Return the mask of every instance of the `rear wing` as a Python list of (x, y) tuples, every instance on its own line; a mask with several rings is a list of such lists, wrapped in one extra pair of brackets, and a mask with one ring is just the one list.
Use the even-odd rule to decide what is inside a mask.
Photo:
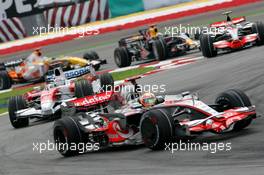
[[(91, 72), (91, 70), (90, 66), (85, 66), (87, 67), (83, 67), (76, 69), (63, 72), (65, 76), (66, 79), (71, 79), (76, 78), (89, 73)], [(45, 78), (45, 81), (48, 82), (53, 82), (55, 78), (54, 71), (55, 70), (49, 70)]]
[(238, 24), (243, 22), (246, 21), (246, 17), (242, 16), (244, 17), (241, 17), (233, 18), (232, 21), (229, 22), (225, 20), (225, 21), (216, 22), (211, 24), (210, 23), (210, 27), (214, 27), (216, 28), (228, 26), (230, 23), (233, 24)]

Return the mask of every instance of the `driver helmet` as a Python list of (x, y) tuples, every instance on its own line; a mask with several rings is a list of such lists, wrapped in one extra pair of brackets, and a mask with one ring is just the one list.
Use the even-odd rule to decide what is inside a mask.
[(158, 34), (158, 30), (156, 26), (157, 25), (152, 25), (150, 26), (149, 27), (149, 32), (150, 38), (156, 38)]
[(34, 54), (39, 57), (43, 56), (42, 55), (42, 52), (40, 48), (38, 48), (34, 50)]
[(139, 102), (145, 107), (151, 107), (155, 105), (157, 101), (157, 100), (156, 96), (152, 93), (151, 93), (147, 92), (149, 93), (145, 93), (139, 98)]

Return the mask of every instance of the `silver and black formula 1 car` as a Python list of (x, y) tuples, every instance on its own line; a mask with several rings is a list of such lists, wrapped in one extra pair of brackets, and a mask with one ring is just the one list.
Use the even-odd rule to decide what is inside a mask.
[(260, 45), (264, 44), (264, 24), (261, 22), (247, 22), (245, 17), (232, 18), (228, 15), (232, 12), (231, 11), (222, 13), (227, 16), (227, 21), (216, 22), (210, 25), (210, 27), (216, 29), (206, 34), (202, 34), (200, 37), (201, 50), (204, 56), (209, 58), (217, 56), (218, 51), (222, 50), (227, 51), (232, 51), (241, 49), (255, 45)]
[[(236, 90), (229, 90), (222, 93), (217, 97), (215, 105), (208, 105), (198, 99), (196, 95), (188, 93), (184, 93), (177, 95), (168, 95), (157, 97), (154, 106), (150, 107), (143, 106), (139, 99), (141, 98), (137, 93), (124, 104), (118, 106), (115, 110), (109, 111), (87, 112), (83, 111), (66, 115), (61, 119), (56, 121), (54, 125), (54, 139), (57, 146), (57, 150), (64, 156), (71, 156), (81, 153), (78, 149), (71, 149), (72, 144), (76, 148), (76, 145), (91, 143), (103, 148), (124, 145), (133, 145), (144, 144), (149, 148), (155, 150), (164, 148), (166, 143), (183, 138), (189, 137), (191, 138), (204, 132), (211, 132), (221, 134), (233, 131), (238, 131), (250, 125), (252, 121), (256, 116), (255, 106), (252, 105), (248, 97), (242, 91)], [(77, 106), (76, 109), (84, 109), (93, 103), (93, 95), (73, 102), (72, 106)], [(107, 94), (103, 93), (100, 95), (102, 99), (108, 99), (104, 101), (118, 102), (118, 98), (110, 98), (114, 93)], [(110, 104), (104, 109), (114, 109)]]

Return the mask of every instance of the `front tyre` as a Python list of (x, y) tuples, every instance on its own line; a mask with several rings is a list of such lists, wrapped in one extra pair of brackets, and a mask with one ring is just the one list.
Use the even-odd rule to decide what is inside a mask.
[[(243, 91), (236, 89), (230, 89), (232, 90), (228, 90), (218, 95), (218, 96), (215, 101), (216, 104), (221, 105), (224, 110), (226, 110), (238, 107), (248, 107), (252, 106), (251, 102), (249, 98)], [(251, 117), (237, 122), (234, 126), (234, 131), (239, 131), (245, 128), (251, 124), (252, 120), (252, 118)]]
[(25, 127), (29, 125), (29, 118), (18, 118), (16, 114), (16, 112), (20, 110), (28, 108), (27, 107), (26, 102), (22, 96), (14, 96), (9, 99), (8, 105), (9, 117), (11, 124), (14, 128), (20, 128)]
[(253, 26), (253, 33), (257, 33), (258, 35), (257, 45), (263, 45), (264, 43), (264, 24), (261, 22), (256, 22)]
[(66, 117), (56, 121), (54, 124), (53, 134), (54, 136), (54, 140), (56, 144), (57, 149), (61, 155), (66, 156), (64, 157), (74, 156), (80, 154), (80, 150), (77, 149), (79, 144), (82, 143), (82, 136), (83, 138), (82, 132), (78, 126), (78, 122), (77, 118), (73, 117)]
[(115, 49), (114, 53), (114, 57), (116, 65), (121, 68), (123, 67), (127, 67), (131, 65), (132, 60), (126, 47), (119, 47)]
[(143, 141), (146, 146), (147, 147), (153, 150), (160, 150), (165, 148), (165, 143), (170, 143), (173, 139), (175, 135), (175, 129), (173, 119), (171, 115), (170, 115), (165, 111), (161, 109), (156, 109), (158, 110), (152, 110), (145, 113), (142, 117), (140, 123), (140, 129), (142, 136)]
[(206, 34), (204, 34), (200, 36), (200, 45), (203, 56), (209, 58), (217, 56), (217, 49), (216, 51), (213, 44), (214, 40), (214, 37), (212, 35)]
[(7, 72), (8, 71), (2, 70), (0, 70), (0, 90), (3, 90), (11, 88), (12, 84), (12, 81)]

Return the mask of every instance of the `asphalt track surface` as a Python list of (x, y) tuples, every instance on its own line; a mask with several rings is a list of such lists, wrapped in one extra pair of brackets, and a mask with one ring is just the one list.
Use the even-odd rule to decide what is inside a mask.
[[(232, 143), (232, 151), (220, 151), (214, 154), (207, 151), (179, 151), (172, 153), (168, 151), (164, 151), (154, 152), (141, 146), (133, 147), (124, 147), (106, 150), (101, 152), (89, 153), (75, 157), (67, 158), (63, 158), (55, 151), (47, 151), (41, 154), (33, 150), (33, 142), (47, 142), (47, 140), (52, 140), (52, 122), (41, 123), (25, 128), (15, 130), (11, 126), (7, 116), (0, 117), (0, 174), (23, 174), (27, 175), (34, 174), (99, 174), (184, 174), (196, 175), (203, 174), (207, 174), (258, 175), (263, 174), (264, 168), (264, 141), (263, 132), (264, 118), (258, 118), (246, 129), (238, 133), (230, 133), (223, 135), (217, 135), (207, 134), (197, 139), (198, 142), (214, 143), (219, 142)], [(228, 54), (222, 54), (215, 58), (211, 59), (204, 59), (195, 63), (149, 76), (139, 81), (142, 84), (153, 84), (154, 82), (166, 85), (167, 93), (172, 94), (188, 90), (198, 92), (202, 100), (209, 103), (213, 103), (216, 95), (225, 90), (233, 88), (237, 88), (246, 92), (256, 106), (259, 114), (264, 114), (264, 97), (263, 93), (264, 87), (264, 74), (263, 70), (264, 64), (264, 46), (251, 48), (241, 51)], [(120, 35), (116, 33), (100, 36), (101, 37), (111, 38), (129, 33), (129, 31), (122, 31)], [(240, 12), (253, 10), (264, 4), (263, 3), (238, 10)], [(73, 44), (67, 43), (57, 47), (66, 47), (73, 46), (79, 41), (73, 41)], [(106, 48), (102, 48), (100, 54), (106, 57)], [(253, 16), (254, 20), (262, 19), (262, 16)], [(115, 45), (107, 46), (111, 50)], [(204, 19), (204, 14), (200, 17)], [(131, 33), (135, 32), (134, 28)]]

